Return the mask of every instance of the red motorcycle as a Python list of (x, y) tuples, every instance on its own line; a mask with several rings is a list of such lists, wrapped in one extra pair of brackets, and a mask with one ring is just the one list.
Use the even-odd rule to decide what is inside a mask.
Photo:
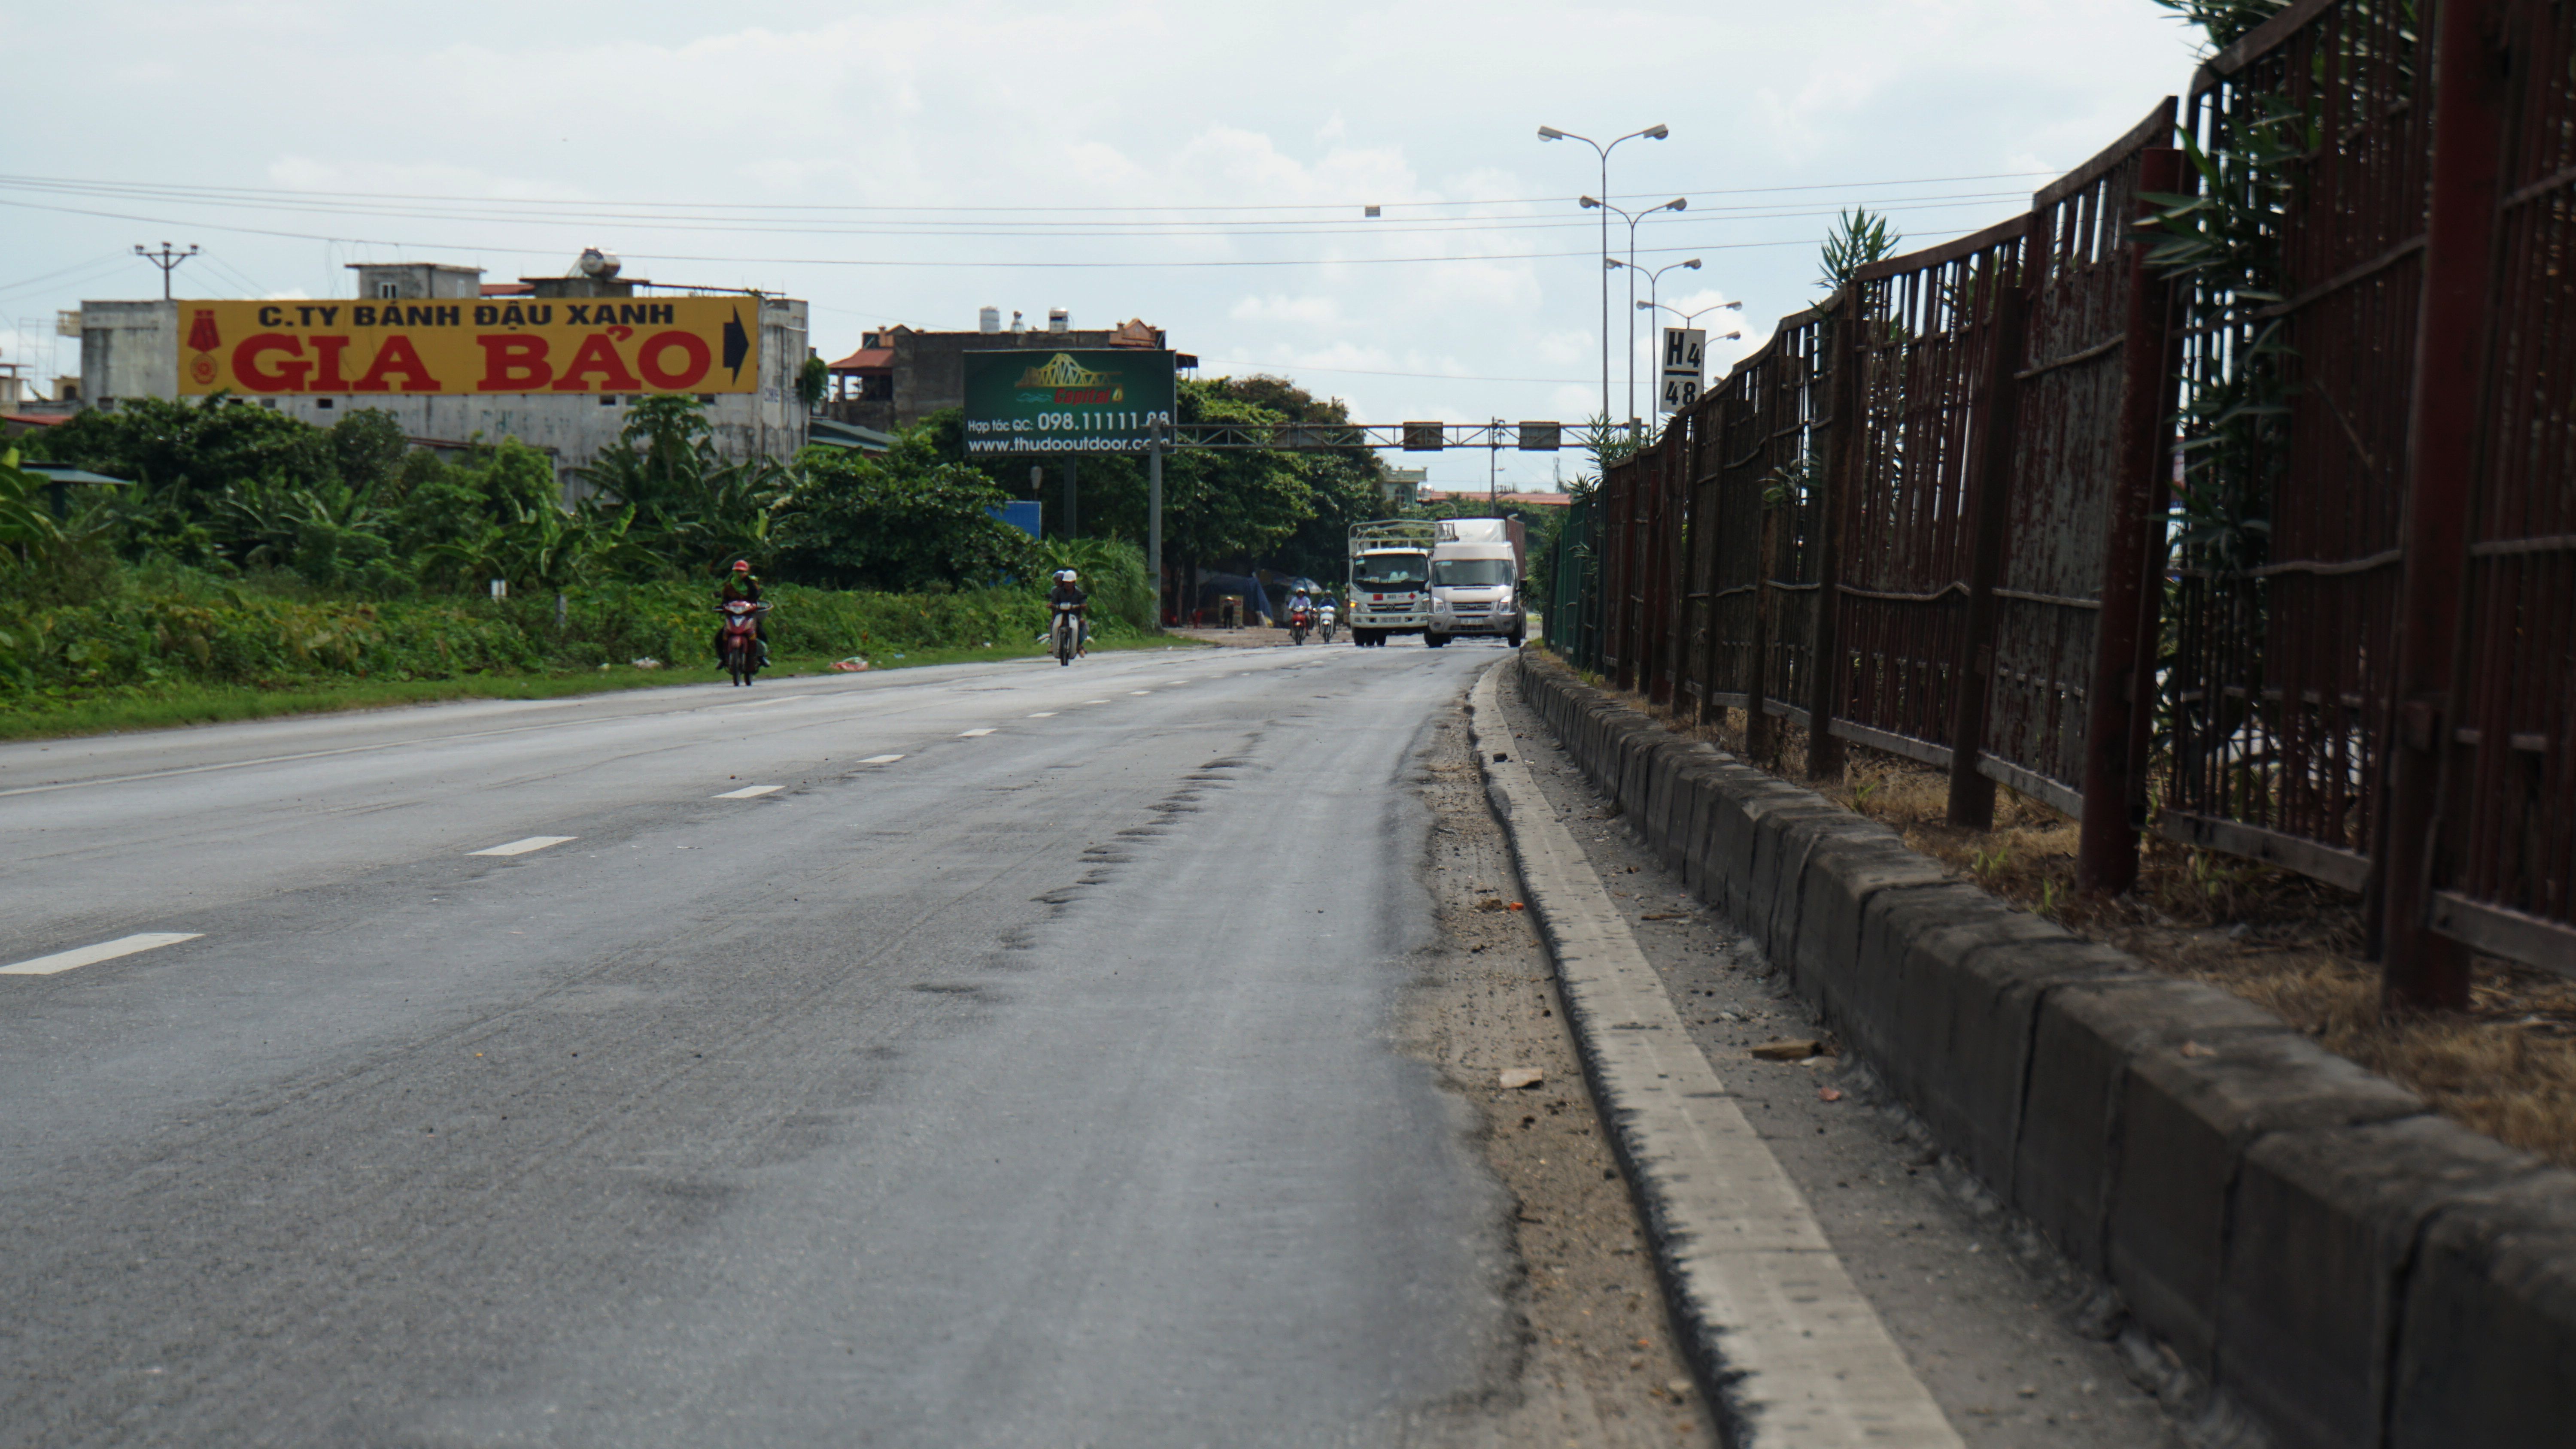
[(1291, 606), (1288, 616), (1288, 626), (1293, 645), (1302, 645), (1307, 634), (1312, 625), (1312, 616), (1309, 608), (1303, 604)]
[(749, 686), (766, 661), (759, 637), (760, 622), (770, 607), (766, 604), (733, 599), (719, 607), (723, 620), (719, 635), (719, 658), (736, 686)]

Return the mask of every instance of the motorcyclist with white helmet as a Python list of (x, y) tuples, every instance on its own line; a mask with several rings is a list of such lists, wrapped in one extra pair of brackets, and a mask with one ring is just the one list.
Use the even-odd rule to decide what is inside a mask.
[(1081, 631), (1077, 644), (1077, 657), (1086, 654), (1090, 635), (1087, 593), (1081, 588), (1077, 571), (1071, 568), (1057, 570), (1054, 576), (1054, 585), (1048, 597), (1050, 607), (1069, 604), (1074, 606)]

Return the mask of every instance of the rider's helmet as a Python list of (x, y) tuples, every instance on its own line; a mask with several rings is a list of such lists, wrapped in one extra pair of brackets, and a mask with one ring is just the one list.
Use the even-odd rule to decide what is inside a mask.
[(733, 573), (744, 574), (749, 573), (751, 566), (747, 559), (738, 559), (732, 566)]
[(1078, 581), (1078, 575), (1076, 570), (1069, 568), (1057, 570), (1054, 576), (1055, 583), (1073, 583)]

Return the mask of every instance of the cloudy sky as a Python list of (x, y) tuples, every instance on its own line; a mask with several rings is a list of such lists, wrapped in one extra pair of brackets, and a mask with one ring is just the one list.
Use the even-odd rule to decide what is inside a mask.
[[(1686, 197), (1636, 230), (1641, 264), (1704, 263), (1665, 276), (1660, 299), (1744, 330), (1721, 365), (1814, 298), (1815, 246), (1836, 208), (1865, 202), (1926, 243), (2001, 220), (2188, 82), (2191, 37), (2149, 0), (1825, 0), (1620, 5), (1487, 3), (736, 5), (721, 0), (405, 5), (340, 0), (4, 2), (0, 16), (11, 137), (0, 174), (0, 358), (76, 373), (77, 345), (51, 335), (54, 310), (159, 292), (136, 242), (203, 246), (179, 272), (181, 296), (347, 296), (346, 262), (400, 258), (482, 265), (494, 278), (560, 273), (583, 245), (607, 246), (653, 281), (771, 288), (812, 301), (816, 347), (837, 358), (871, 326), (971, 327), (982, 304), (1094, 326), (1142, 315), (1215, 372), (1271, 371), (1350, 402), (1361, 421), (1583, 418), (1601, 408), (1600, 233), (1575, 198), (1600, 189), (1599, 159), (1579, 141), (1538, 142), (1541, 124), (1606, 139), (1662, 122), (1672, 136), (1617, 147), (1608, 190), (1632, 211)], [(1613, 411), (1625, 411), (1626, 282), (1613, 277)], [(1484, 457), (1431, 459), (1434, 484), (1484, 484)], [(1505, 456), (1505, 476), (1543, 485), (1552, 461)]]

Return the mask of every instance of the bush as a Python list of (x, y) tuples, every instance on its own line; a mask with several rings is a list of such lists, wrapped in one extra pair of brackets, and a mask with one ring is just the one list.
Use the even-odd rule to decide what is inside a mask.
[(773, 573), (782, 579), (828, 588), (881, 590), (900, 593), (990, 586), (1034, 577), (1040, 564), (1032, 539), (990, 513), (1009, 497), (974, 468), (912, 457), (920, 449), (906, 444), (884, 459), (811, 448), (799, 462), (797, 481), (771, 517), (769, 540)]
[[(686, 664), (708, 661), (716, 617), (712, 589), (678, 582), (614, 583), (565, 591), (561, 624), (551, 594), (379, 600), (332, 597), (287, 572), (234, 580), (166, 564), (126, 572), (113, 593), (98, 602), (42, 608), (0, 624), (0, 710), (22, 710), (106, 690), (176, 682), (279, 688), (333, 677), (409, 680), (586, 670), (645, 657)], [(1028, 587), (906, 595), (812, 589), (784, 583), (768, 590), (772, 646), (784, 657), (829, 658), (1030, 642), (1044, 633), (1047, 609)], [(1108, 638), (1134, 635), (1124, 620), (1103, 619), (1098, 628)]]

